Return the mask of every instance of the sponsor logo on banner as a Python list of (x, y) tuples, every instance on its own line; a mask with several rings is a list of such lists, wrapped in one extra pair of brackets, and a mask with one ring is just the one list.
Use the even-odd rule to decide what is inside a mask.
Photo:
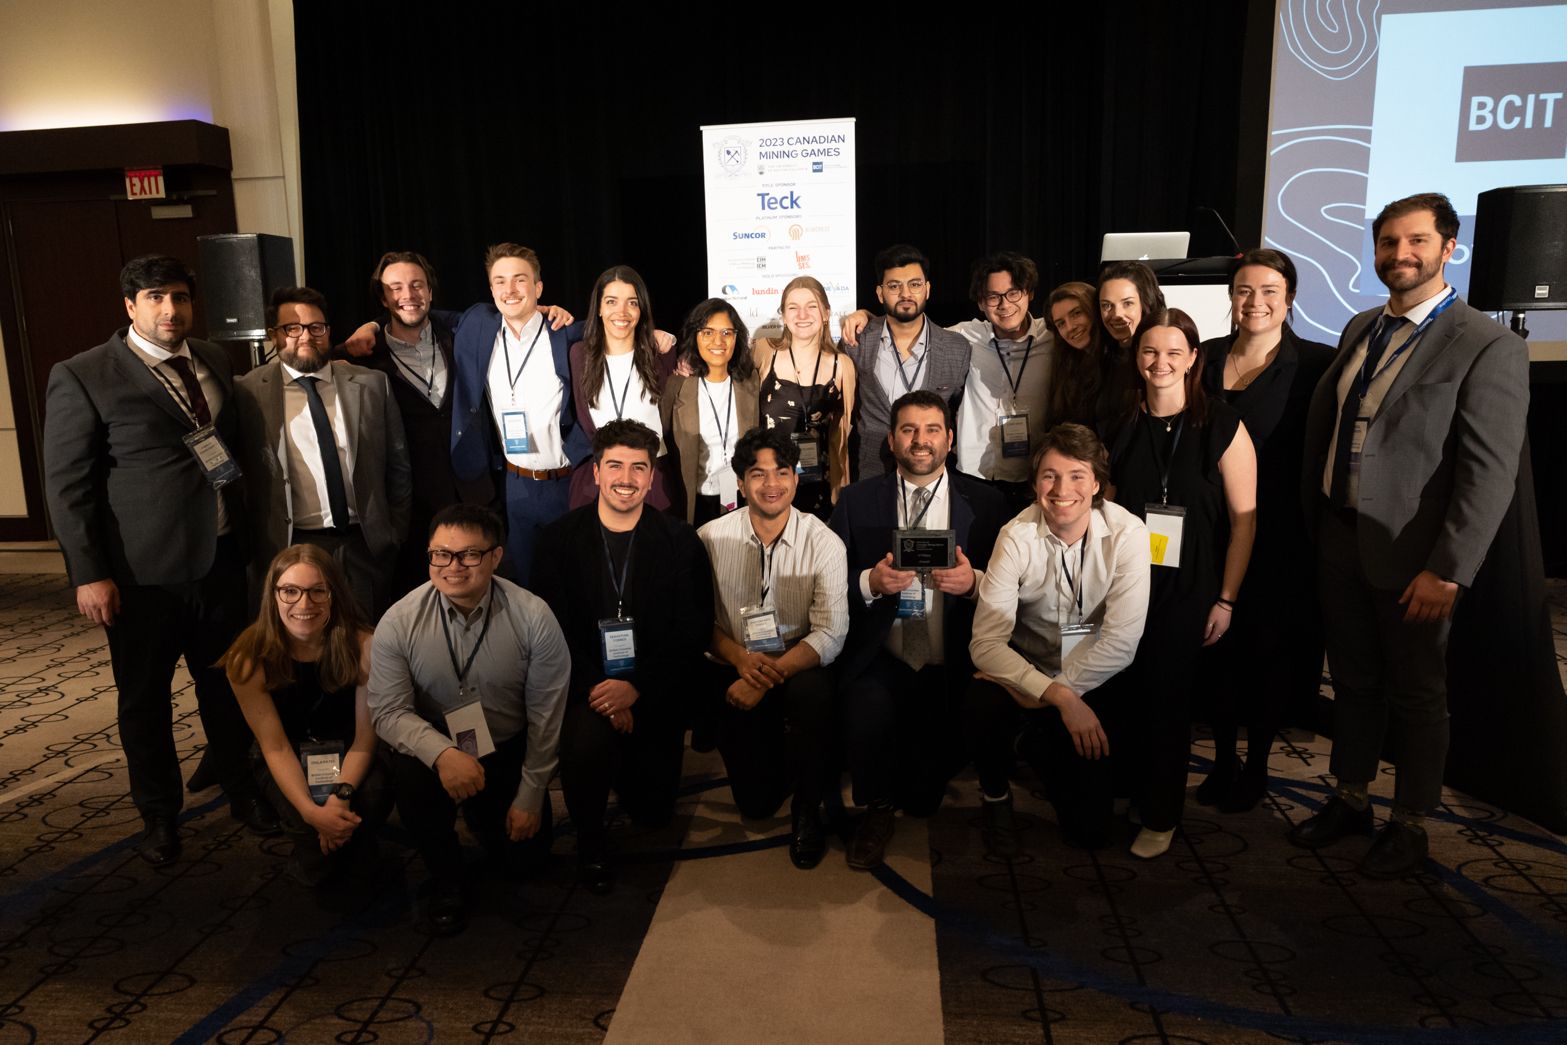
[(754, 288), (749, 292), (754, 296), (775, 296), (780, 293), (780, 289), (776, 287), (768, 288)]
[(718, 167), (728, 176), (737, 176), (745, 173), (747, 158), (747, 149), (745, 140), (737, 137), (727, 137), (719, 142), (715, 150), (715, 156)]
[(1509, 160), (1563, 159), (1567, 152), (1567, 62), (1477, 66), (1464, 68), (1455, 161), (1462, 162)]
[(824, 169), (823, 161), (813, 161), (811, 165), (811, 169), (813, 173), (822, 173)]
[(791, 240), (797, 241), (802, 238), (804, 230), (799, 224), (793, 224), (788, 227), (787, 234)]
[(731, 234), (733, 240), (764, 240), (768, 238), (768, 233), (765, 229), (760, 228), (750, 231), (735, 231)]
[(720, 289), (719, 296), (727, 297), (739, 294), (739, 288), (733, 284), (725, 284)]
[(791, 190), (783, 193), (776, 194), (763, 191), (756, 193), (759, 208), (764, 211), (789, 210), (800, 210), (803, 204), (797, 193)]
[(810, 258), (810, 254), (803, 254), (796, 252), (795, 256), (797, 268), (802, 271), (807, 270), (811, 268)]

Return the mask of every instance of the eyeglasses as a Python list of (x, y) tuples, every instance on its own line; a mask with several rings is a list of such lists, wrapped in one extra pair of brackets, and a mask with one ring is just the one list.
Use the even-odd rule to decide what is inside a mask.
[(713, 339), (715, 338), (722, 341), (735, 341), (738, 332), (732, 328), (717, 328), (705, 327), (698, 330), (698, 336), (704, 338)]
[(330, 589), (324, 586), (305, 588), (293, 585), (281, 585), (274, 588), (277, 597), (284, 603), (290, 605), (298, 603), (303, 595), (308, 594), (310, 602), (318, 605), (330, 602), (332, 598), (332, 593)]
[(483, 561), (485, 556), (499, 546), (497, 545), (482, 549), (467, 549), (456, 552), (446, 549), (428, 549), (427, 554), (427, 561), (431, 566), (444, 567), (451, 565), (455, 561), (465, 568), (469, 568), (477, 566)]
[(283, 333), (286, 337), (297, 338), (307, 330), (312, 337), (319, 337), (325, 335), (329, 329), (329, 324), (321, 322), (307, 324), (293, 323), (277, 325), (274, 329)]
[(881, 284), (884, 291), (889, 294), (896, 295), (906, 288), (912, 293), (918, 293), (926, 288), (928, 282), (922, 278), (905, 281), (889, 281)]
[(1004, 292), (997, 293), (993, 292), (985, 294), (984, 303), (991, 307), (997, 307), (1004, 298), (1009, 303), (1016, 303), (1024, 297), (1024, 291), (1015, 287)]

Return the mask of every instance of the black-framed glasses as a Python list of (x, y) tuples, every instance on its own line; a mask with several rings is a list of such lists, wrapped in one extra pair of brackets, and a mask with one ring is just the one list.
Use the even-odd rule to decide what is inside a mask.
[(455, 552), (447, 549), (428, 549), (427, 554), (427, 561), (431, 566), (440, 567), (445, 567), (450, 565), (455, 561), (463, 567), (468, 568), (478, 566), (487, 554), (500, 545), (479, 549), (467, 549)]
[(1016, 303), (1024, 297), (1024, 291), (1015, 287), (1004, 292), (994, 292), (986, 293), (984, 299), (985, 304), (991, 307), (999, 305), (1003, 299), (1009, 303)]
[(306, 331), (313, 337), (325, 336), (329, 329), (329, 324), (322, 322), (306, 324), (295, 323), (281, 324), (274, 328), (282, 333), (287, 337), (296, 338)]
[(880, 285), (886, 293), (896, 295), (906, 288), (912, 293), (918, 293), (926, 287), (927, 281), (923, 279), (912, 279), (907, 281), (900, 281), (896, 280), (884, 282)]
[(274, 590), (278, 598), (287, 605), (297, 604), (303, 596), (308, 595), (311, 603), (319, 605), (329, 603), (332, 598), (332, 591), (327, 586), (317, 586), (306, 588), (294, 585), (278, 585)]

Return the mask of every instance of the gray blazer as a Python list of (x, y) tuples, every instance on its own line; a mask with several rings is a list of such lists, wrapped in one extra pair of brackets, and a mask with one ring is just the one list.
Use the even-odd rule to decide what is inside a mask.
[[(1432, 323), (1394, 381), (1367, 431), (1360, 462), (1357, 535), (1362, 567), (1374, 586), (1401, 590), (1424, 568), (1466, 587), (1470, 586), (1513, 496), (1529, 401), (1528, 349), (1524, 341), (1460, 299)], [(1357, 343), (1382, 310), (1375, 309), (1357, 315), (1344, 329), (1336, 355), (1316, 389), (1307, 415), (1302, 493), (1313, 530), (1322, 504), (1321, 483), (1339, 407), (1337, 384)]]
[[(196, 428), (160, 381), (125, 342), (125, 327), (103, 344), (55, 365), (49, 376), (43, 449), (47, 506), (74, 586), (111, 578), (119, 585), (169, 585), (199, 580), (209, 573), (216, 554), (218, 501), (182, 437)], [(220, 436), (237, 455), (232, 370), (225, 352), (216, 345), (188, 338), (189, 350), (222, 386), (224, 401), (213, 421)], [(241, 483), (230, 483), (221, 490), (231, 528), (244, 525)]]
[[(894, 467), (887, 439), (891, 423), (891, 404), (904, 393), (901, 386), (891, 389), (883, 388), (876, 374), (875, 362), (886, 324), (885, 316), (872, 317), (859, 336), (857, 345), (840, 344), (840, 348), (854, 363), (857, 381), (849, 449), (853, 480), (858, 481), (883, 474)], [(971, 361), (971, 344), (965, 337), (937, 326), (927, 314), (925, 318), (929, 330), (927, 358), (921, 372), (919, 388), (934, 392), (946, 400), (955, 415), (961, 400)]]
[[(661, 396), (660, 407), (666, 447), (677, 467), (683, 489), (683, 517), (689, 524), (694, 517), (696, 499), (704, 478), (700, 473), (701, 441), (701, 410), (705, 408), (700, 383), (706, 379), (698, 375), (676, 376), (670, 378)], [(747, 380), (734, 382), (735, 414), (732, 423), (736, 439), (758, 425), (760, 374), (753, 373)], [(682, 508), (682, 501), (677, 499), (672, 508)]]
[[(354, 443), (352, 483), (361, 532), (369, 549), (377, 557), (391, 557), (407, 535), (412, 493), (411, 473), (404, 427), (385, 373), (345, 363), (333, 363), (333, 377), (340, 407)], [(277, 360), (244, 374), (235, 384), (241, 446), (240, 452), (252, 516), (252, 564), (264, 568), (276, 553), (292, 543), (291, 495), (288, 479), (288, 460), (284, 446), (284, 376)]]

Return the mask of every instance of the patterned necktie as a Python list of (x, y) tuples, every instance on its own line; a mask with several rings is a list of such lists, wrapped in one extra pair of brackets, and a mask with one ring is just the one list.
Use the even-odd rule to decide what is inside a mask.
[(168, 358), (165, 362), (176, 371), (183, 384), (189, 410), (199, 426), (204, 426), (213, 423), (210, 408), (190, 360), (182, 356), (175, 355)]

